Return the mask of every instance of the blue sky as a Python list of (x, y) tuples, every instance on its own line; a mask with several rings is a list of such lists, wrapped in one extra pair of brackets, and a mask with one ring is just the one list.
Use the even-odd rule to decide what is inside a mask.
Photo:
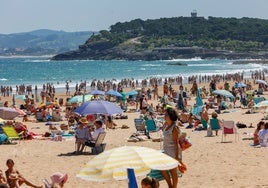
[(208, 17), (208, 16), (221, 17), (235, 17), (239, 18), (244, 17), (250, 17), (268, 19), (268, 13), (267, 9), (268, 5), (268, 0), (0, 0), (0, 33), (5, 34), (30, 31), (38, 29), (48, 29), (70, 31), (98, 31), (104, 29), (109, 29), (109, 26), (118, 22), (129, 21), (138, 18), (145, 20), (166, 17), (190, 16), (190, 12), (195, 9), (199, 16)]

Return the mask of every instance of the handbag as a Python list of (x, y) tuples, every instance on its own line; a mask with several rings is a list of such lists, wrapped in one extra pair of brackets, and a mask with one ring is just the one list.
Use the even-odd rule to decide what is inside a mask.
[(192, 146), (192, 145), (188, 138), (182, 136), (182, 137), (179, 138), (179, 144), (181, 148), (182, 151), (184, 151)]

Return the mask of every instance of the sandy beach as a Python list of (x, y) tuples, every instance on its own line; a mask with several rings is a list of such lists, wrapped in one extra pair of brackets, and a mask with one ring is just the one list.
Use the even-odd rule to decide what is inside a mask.
[[(249, 145), (254, 141), (248, 140), (254, 132), (255, 128), (250, 128), (239, 129), (239, 139), (236, 143), (233, 135), (227, 135), (226, 138), (233, 142), (221, 143), (222, 133), (220, 130), (218, 136), (207, 137), (207, 131), (193, 131), (193, 129), (188, 129), (182, 128), (188, 135), (193, 145), (191, 148), (183, 152), (183, 161), (187, 165), (188, 169), (179, 180), (179, 187), (190, 188), (197, 188), (201, 187), (212, 188), (216, 187), (223, 188), (231, 187), (238, 188), (253, 188), (268, 187), (267, 176), (268, 157), (267, 152), (268, 148), (254, 148)], [(87, 187), (96, 188), (100, 187), (119, 188), (126, 188), (128, 183), (127, 180), (121, 181), (111, 181), (99, 183), (77, 179), (76, 175), (94, 155), (89, 154), (90, 149), (88, 147), (84, 155), (69, 155), (75, 150), (74, 138), (67, 138), (62, 141), (52, 141), (47, 139), (40, 138), (37, 139), (17, 141), (16, 145), (0, 145), (1, 150), (0, 155), (0, 169), (4, 171), (8, 168), (5, 166), (6, 160), (10, 158), (14, 160), (16, 168), (30, 181), (38, 185), (42, 185), (42, 178), (48, 179), (53, 172), (59, 171), (68, 174), (69, 178), (65, 186), (67, 188), (82, 188)], [(118, 124), (118, 128), (114, 130), (107, 130), (107, 134), (105, 138), (106, 150), (117, 147), (130, 145), (150, 147), (158, 150), (162, 148), (159, 142), (146, 141), (134, 142), (128, 142), (127, 140), (131, 134), (136, 132), (133, 119), (139, 116), (138, 112), (125, 113), (129, 119), (123, 119), (113, 120)], [(219, 114), (219, 119), (239, 121), (249, 126), (251, 123), (255, 127), (264, 115), (263, 113), (245, 114), (248, 109), (237, 108), (234, 110), (230, 110), (230, 113), (223, 113)], [(44, 122), (25, 122), (29, 131), (39, 134), (43, 134), (49, 131)], [(1, 97), (2, 101), (8, 101), (12, 105), (12, 97)], [(57, 98), (62, 98), (66, 99), (67, 96), (63, 93), (57, 93)], [(160, 187), (167, 187), (165, 181), (160, 181)], [(191, 97), (189, 104), (193, 105), (195, 101), (195, 97)], [(128, 125), (130, 129), (121, 129), (121, 125)], [(159, 94), (163, 95), (162, 87), (159, 87)], [(159, 101), (153, 100), (151, 101), (155, 106)], [(15, 121), (22, 121), (22, 117), (17, 117)], [(268, 98), (268, 93), (264, 91), (264, 97)], [(137, 177), (138, 183), (144, 177)], [(67, 123), (66, 120), (58, 123)], [(173, 86), (176, 91), (178, 86)], [(28, 117), (33, 120), (35, 117)], [(206, 102), (207, 98), (202, 100)], [(214, 110), (210, 109), (210, 113)]]

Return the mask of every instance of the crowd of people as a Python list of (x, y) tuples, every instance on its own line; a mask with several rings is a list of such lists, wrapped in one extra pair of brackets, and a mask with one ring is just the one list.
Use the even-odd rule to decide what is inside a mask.
[[(140, 113), (140, 118), (149, 119), (156, 119), (157, 115), (161, 115), (164, 119), (161, 129), (163, 133), (163, 152), (178, 161), (180, 169), (187, 169), (182, 157), (182, 149), (178, 143), (180, 138), (183, 134), (180, 127), (185, 123), (189, 125), (189, 128), (195, 128), (199, 125), (202, 125), (202, 129), (206, 129), (211, 118), (217, 119), (218, 114), (214, 112), (210, 115), (208, 111), (215, 104), (220, 106), (224, 98), (216, 96), (210, 103), (206, 103), (203, 107), (199, 119), (189, 111), (187, 102), (190, 97), (195, 97), (198, 89), (198, 84), (204, 82), (209, 82), (209, 88), (201, 88), (201, 95), (205, 97), (210, 96), (214, 90), (218, 89), (217, 83), (224, 81), (223, 88), (232, 92), (234, 96), (239, 96), (239, 99), (246, 98), (246, 88), (235, 88), (229, 85), (229, 81), (243, 81), (243, 74), (228, 75), (202, 76), (188, 78), (187, 82), (193, 84), (189, 90), (183, 86), (181, 77), (175, 78), (142, 80), (141, 84), (131, 79), (127, 79), (123, 80), (117, 85), (110, 81), (103, 82), (99, 81), (93, 81), (89, 87), (102, 90), (114, 89), (120, 91), (125, 87), (135, 88), (141, 86), (143, 87), (134, 100)], [(91, 116), (85, 116), (79, 117), (71, 115), (67, 117), (69, 127), (73, 127), (75, 131), (75, 149), (74, 154), (81, 154), (86, 146), (94, 147), (95, 142), (99, 134), (105, 131), (105, 129), (114, 129), (118, 126), (114, 122), (111, 116), (96, 118), (91, 119)], [(14, 169), (14, 161), (10, 159), (6, 162), (8, 167), (5, 177), (0, 170), (0, 183), (16, 188), (24, 183), (29, 186), (34, 187), (42, 187), (33, 184), (22, 176), (18, 171)], [(54, 93), (55, 89), (48, 89), (49, 85), (43, 88), (43, 92), (40, 96), (43, 103), (51, 102), (56, 105), (53, 108), (49, 109), (46, 106), (40, 107), (43, 121), (47, 121), (48, 115), (43, 112), (53, 111), (61, 113), (60, 108), (55, 107), (60, 105), (54, 95), (48, 95), (48, 93)], [(254, 145), (268, 146), (268, 124), (261, 121), (258, 125), (254, 135)], [(178, 167), (167, 171), (161, 171), (168, 187), (178, 187), (178, 174), (177, 176)], [(65, 174), (58, 173), (51, 177), (52, 185), (63, 187), (69, 177)], [(154, 188), (159, 187), (159, 183), (153, 178), (147, 177), (142, 180), (141, 185), (145, 188), (150, 187)], [(35, 105), (34, 97), (26, 97), (24, 108), (32, 113), (37, 111), (32, 110)], [(150, 103), (150, 100), (155, 100), (160, 98), (158, 91), (159, 84), (163, 86), (163, 100), (156, 106)], [(86, 87), (86, 82), (75, 87), (75, 93), (82, 92)], [(181, 84), (177, 92), (171, 86), (176, 83)], [(257, 78), (261, 77), (262, 73), (253, 73), (252, 77)], [(248, 89), (252, 88), (253, 83), (246, 82)], [(265, 90), (267, 89), (260, 83), (259, 88)], [(66, 86), (66, 94), (69, 95), (69, 86)], [(29, 121), (26, 116), (24, 119), (25, 122)], [(219, 130), (215, 130), (217, 136)], [(236, 106), (235, 100), (232, 105)], [(220, 125), (223, 123), (218, 119)], [(151, 87), (150, 91), (147, 87)]]

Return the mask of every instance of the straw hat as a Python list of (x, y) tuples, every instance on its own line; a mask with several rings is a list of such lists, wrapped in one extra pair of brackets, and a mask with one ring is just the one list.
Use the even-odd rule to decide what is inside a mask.
[(52, 182), (52, 185), (56, 184), (60, 184), (60, 183), (64, 184), (67, 180), (68, 179), (68, 175), (67, 174), (63, 174), (59, 172), (57, 172), (53, 173), (50, 177)]
[(84, 117), (80, 118), (79, 122), (83, 124), (88, 124), (88, 122), (86, 118), (87, 117)]

